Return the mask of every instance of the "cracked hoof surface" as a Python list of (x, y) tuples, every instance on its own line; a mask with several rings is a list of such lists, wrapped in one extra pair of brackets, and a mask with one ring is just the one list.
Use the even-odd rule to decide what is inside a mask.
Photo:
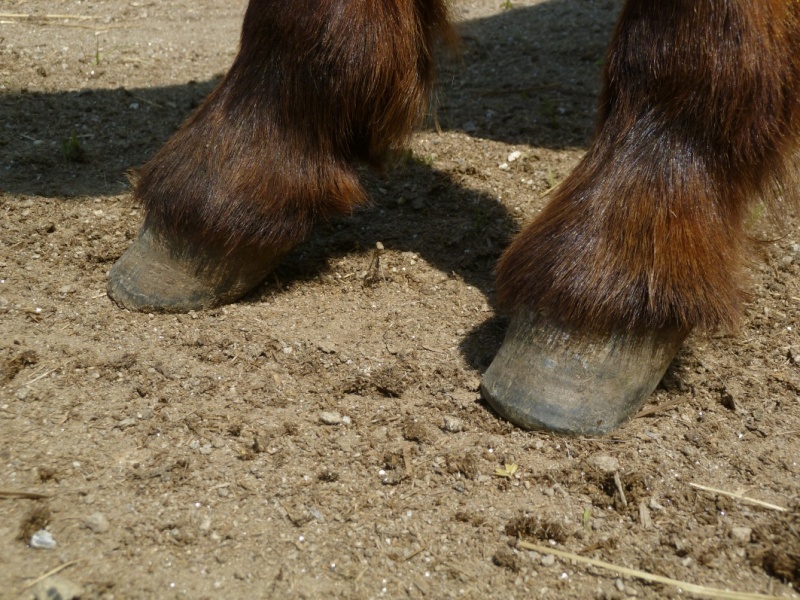
[(141, 312), (183, 312), (209, 308), (234, 301), (258, 285), (277, 265), (284, 253), (267, 254), (244, 250), (228, 254), (211, 251), (160, 234), (146, 222), (135, 241), (110, 270), (107, 291), (110, 298), (121, 307)]
[(636, 413), (656, 387), (689, 332), (675, 328), (667, 328), (638, 334), (619, 332), (604, 336), (584, 334), (559, 325), (540, 315), (525, 313), (513, 317), (502, 346), (483, 378), (481, 388), (483, 396), (500, 415), (517, 425), (527, 429), (543, 429), (572, 434), (603, 434), (613, 431)]

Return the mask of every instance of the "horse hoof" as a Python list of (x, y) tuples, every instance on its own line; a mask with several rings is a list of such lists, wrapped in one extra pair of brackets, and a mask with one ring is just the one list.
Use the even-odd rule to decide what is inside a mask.
[(284, 253), (264, 253), (253, 250), (240, 250), (229, 253), (211, 251), (158, 232), (152, 224), (145, 222), (137, 238), (110, 270), (107, 291), (110, 298), (121, 307), (142, 312), (169, 312), (176, 313), (209, 308), (234, 301), (258, 285), (280, 261)]
[(688, 334), (684, 329), (666, 328), (639, 334), (619, 332), (604, 336), (583, 334), (557, 324), (540, 315), (525, 313), (513, 317), (502, 346), (483, 378), (481, 388), (484, 398), (502, 416), (520, 427), (572, 434), (605, 434), (617, 428), (638, 411), (655, 388)]

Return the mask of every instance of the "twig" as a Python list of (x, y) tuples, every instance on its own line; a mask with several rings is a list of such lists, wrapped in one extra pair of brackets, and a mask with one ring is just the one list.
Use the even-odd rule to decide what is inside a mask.
[(0, 13), (0, 18), (21, 19), (63, 19), (86, 20), (90, 20), (101, 19), (102, 17), (98, 16), (80, 15), (58, 14), (46, 14), (42, 15), (32, 14), (4, 13)]
[(11, 499), (11, 498), (30, 499), (38, 500), (39, 499), (45, 499), (50, 497), (50, 495), (40, 493), (23, 491), (5, 490), (0, 490), (0, 498)]
[(132, 94), (131, 97), (139, 101), (154, 107), (159, 108), (164, 108), (164, 106), (156, 102), (150, 100), (146, 98)]
[(99, 27), (92, 25), (85, 25), (77, 23), (64, 23), (52, 24), (49, 23), (41, 25), (71, 28), (84, 29), (92, 31), (97, 35), (105, 33), (113, 29), (129, 29), (129, 26), (125, 25), (118, 25), (110, 24)]
[(80, 562), (80, 560), (74, 560), (62, 564), (55, 568), (38, 577), (31, 582), (26, 585), (23, 589), (27, 589), (48, 578), (49, 577), (58, 573)]
[(374, 250), (372, 259), (368, 268), (362, 280), (364, 286), (370, 286), (376, 284), (379, 280), (386, 281), (380, 259), (384, 249), (384, 245), (378, 241)]
[(25, 384), (23, 386), (28, 387), (34, 383), (40, 380), (56, 371), (60, 369), (61, 367), (60, 366), (52, 369), (41, 374)]
[(405, 473), (406, 477), (411, 478), (413, 477), (413, 469), (412, 462), (410, 444), (404, 443), (402, 447), (403, 457), (404, 461)]
[(680, 398), (681, 399), (674, 400), (670, 402), (645, 409), (636, 414), (634, 418), (640, 418), (652, 416), (659, 413), (669, 410), (678, 406), (684, 402), (684, 399)]
[(423, 545), (415, 551), (406, 557), (405, 557), (404, 561), (408, 562), (409, 561), (421, 553), (427, 550), (427, 546)]
[(556, 89), (560, 88), (562, 84), (559, 82), (556, 83), (544, 84), (508, 89), (489, 89), (483, 88), (473, 89), (478, 95), (486, 97), (504, 96), (514, 94), (522, 94), (549, 89)]
[(527, 549), (536, 551), (545, 554), (551, 554), (566, 559), (606, 569), (621, 574), (651, 582), (659, 583), (676, 587), (684, 591), (707, 597), (728, 600), (736, 600), (777, 599), (777, 597), (759, 594), (737, 592), (698, 585), (619, 566), (602, 561), (546, 547), (528, 543), (523, 541), (518, 541), (518, 546)]
[(737, 499), (749, 503), (773, 510), (784, 512), (788, 512), (788, 509), (783, 507), (772, 504), (745, 496), (743, 494), (730, 492), (690, 482), (689, 485), (694, 488), (713, 493)]
[(627, 507), (628, 503), (625, 495), (623, 486), (618, 472), (615, 472), (614, 477), (614, 481), (615, 485), (620, 497), (621, 502), (623, 507)]
[(445, 354), (446, 352), (442, 350), (439, 350), (428, 346), (422, 345), (424, 346), (420, 346), (425, 350), (435, 353), (440, 354)]
[(552, 191), (558, 187), (558, 184), (555, 184), (540, 194), (539, 198), (543, 198), (550, 194)]

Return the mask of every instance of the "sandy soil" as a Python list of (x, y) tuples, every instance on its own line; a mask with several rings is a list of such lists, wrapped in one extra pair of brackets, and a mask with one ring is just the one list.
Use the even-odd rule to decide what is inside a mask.
[[(54, 586), (68, 598), (71, 584), (83, 589), (83, 598), (628, 598), (679, 598), (689, 594), (519, 547), (518, 539), (697, 584), (798, 599), (800, 544), (800, 229), (795, 219), (773, 227), (755, 213), (753, 235), (759, 239), (752, 270), (752, 301), (738, 333), (692, 336), (641, 416), (605, 439), (571, 438), (521, 431), (498, 418), (480, 399), (478, 382), (501, 342), (506, 321), (493, 308), (492, 267), (511, 235), (543, 206), (546, 192), (580, 160), (590, 136), (600, 67), (620, 2), (609, 0), (516, 1), (507, 9), (497, 0), (458, 2), (464, 40), (463, 58), (442, 69), (437, 131), (431, 122), (414, 137), (408, 163), (385, 176), (363, 173), (375, 207), (325, 225), (266, 282), (241, 302), (218, 310), (178, 316), (135, 314), (117, 309), (105, 295), (106, 272), (136, 234), (142, 216), (130, 199), (126, 172), (147, 160), (214, 85), (235, 54), (244, 1), (3, 0), (2, 13), (37, 15), (28, 19), (0, 14), (0, 583), (0, 597), (45, 597)], [(29, 536), (43, 527), (53, 534), (55, 549), (32, 549)], [(58, 576), (32, 587), (34, 580), (60, 566)], [(698, 490), (697, 483), (747, 498)], [(25, 491), (47, 496), (37, 500), (9, 493)], [(755, 505), (747, 497), (788, 510)]]

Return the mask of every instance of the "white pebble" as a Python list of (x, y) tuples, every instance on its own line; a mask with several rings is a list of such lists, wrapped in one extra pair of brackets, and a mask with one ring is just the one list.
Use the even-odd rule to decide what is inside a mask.
[(103, 513), (95, 512), (84, 520), (84, 525), (93, 532), (98, 534), (108, 532), (110, 525), (108, 520)]
[(324, 411), (319, 414), (319, 418), (322, 423), (328, 425), (337, 425), (342, 423), (343, 419), (340, 414), (335, 412)]
[(452, 433), (456, 433), (463, 430), (463, 424), (461, 420), (455, 417), (447, 415), (443, 419), (442, 430)]
[(593, 455), (586, 460), (593, 467), (603, 473), (613, 473), (619, 471), (619, 462), (616, 458), (606, 455)]
[(32, 535), (30, 542), (30, 547), (37, 549), (54, 549), (57, 544), (51, 533), (46, 530), (39, 530)]
[(751, 539), (752, 529), (749, 527), (745, 527), (733, 527), (730, 532), (730, 536), (733, 540), (744, 543), (749, 543)]

